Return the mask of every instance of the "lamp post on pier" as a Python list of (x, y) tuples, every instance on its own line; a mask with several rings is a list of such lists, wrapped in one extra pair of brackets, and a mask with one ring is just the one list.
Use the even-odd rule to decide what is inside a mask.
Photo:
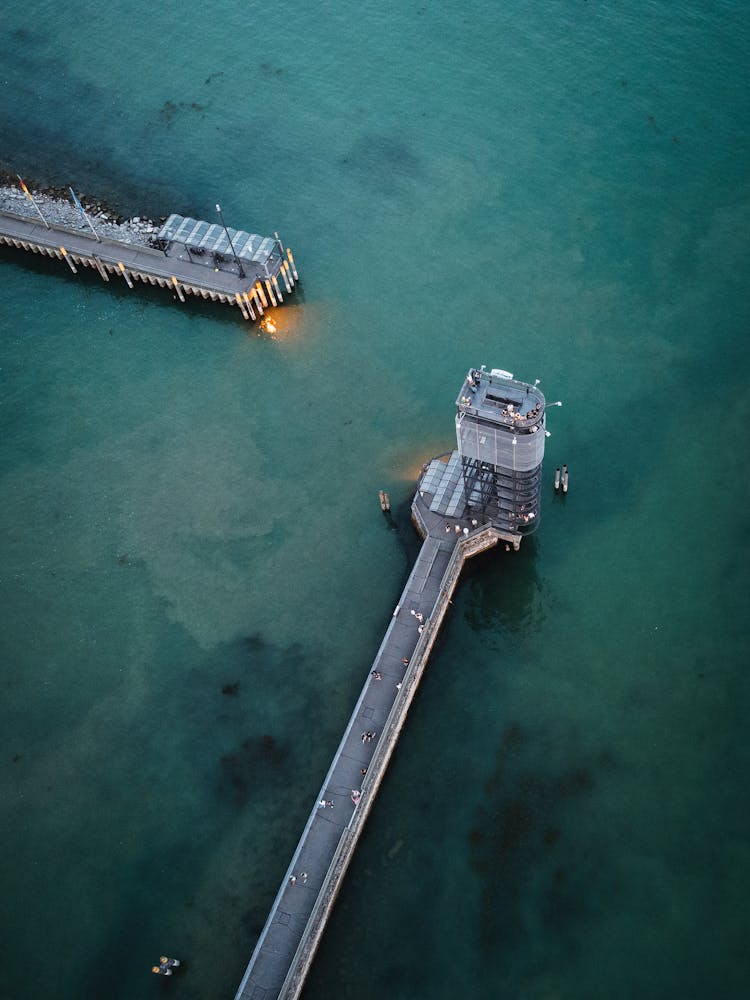
[(234, 257), (237, 264), (240, 278), (245, 278), (245, 274), (240, 261), (236, 253), (230, 236), (224, 220), (220, 205), (217, 202), (216, 209), (225, 232)]

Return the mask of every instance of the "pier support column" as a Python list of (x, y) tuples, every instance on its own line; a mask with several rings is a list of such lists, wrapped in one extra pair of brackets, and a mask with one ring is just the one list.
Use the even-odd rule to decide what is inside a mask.
[(240, 309), (244, 319), (249, 321), (249, 314), (248, 314), (242, 297), (240, 293), (236, 293), (235, 298), (238, 305)]
[(269, 280), (265, 278), (265, 282), (266, 288), (271, 302), (274, 308), (277, 304), (271, 284)]
[(289, 263), (290, 264), (295, 281), (299, 280), (297, 271), (294, 262), (294, 260), (291, 249), (287, 247), (286, 252)]
[(181, 303), (185, 304), (185, 298), (182, 289), (179, 284), (175, 276), (172, 276), (172, 282)]
[(283, 303), (283, 300), (279, 287), (276, 276), (274, 274), (271, 279), (278, 299), (279, 303)]
[(65, 248), (61, 246), (60, 250), (63, 257), (66, 261), (71, 270), (75, 274), (77, 274), (77, 270), (73, 262), (68, 255), (68, 253)]
[(258, 281), (255, 287), (257, 290), (261, 301), (264, 308), (268, 308), (269, 304), (264, 291), (262, 283)]
[(252, 294), (255, 301), (258, 312), (260, 316), (263, 316), (264, 312), (258, 292), (257, 288), (255, 286), (252, 290)]
[(252, 319), (255, 320), (256, 318), (251, 302), (249, 294), (246, 291), (243, 295), (248, 310)]
[(293, 278), (290, 283), (290, 276), (288, 272), (288, 265), (286, 261), (287, 260), (283, 260), (281, 266), (280, 272), (283, 280), (288, 294), (291, 294), (293, 282)]
[(118, 262), (118, 266), (122, 274), (125, 279), (129, 289), (133, 290), (134, 287), (131, 278), (122, 262)]

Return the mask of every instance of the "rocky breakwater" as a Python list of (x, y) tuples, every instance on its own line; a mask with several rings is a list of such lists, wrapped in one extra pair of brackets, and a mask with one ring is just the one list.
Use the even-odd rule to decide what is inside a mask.
[[(79, 195), (80, 201), (99, 236), (128, 244), (157, 247), (158, 243), (156, 239), (160, 226), (149, 219), (142, 217), (125, 218), (101, 202), (84, 195)], [(59, 225), (91, 233), (89, 226), (73, 202), (68, 188), (38, 188), (27, 181), (27, 186), (44, 217), (50, 225)], [(13, 182), (8, 174), (0, 176), (0, 211), (5, 211), (37, 221), (39, 217), (34, 207), (21, 189), (17, 179)]]

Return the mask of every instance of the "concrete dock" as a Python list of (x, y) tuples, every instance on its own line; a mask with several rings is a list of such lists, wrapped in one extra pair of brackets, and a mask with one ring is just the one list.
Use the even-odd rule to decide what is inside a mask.
[(140, 243), (127, 243), (102, 236), (98, 241), (92, 233), (52, 223), (47, 227), (40, 221), (11, 212), (0, 212), (0, 243), (64, 261), (74, 274), (80, 266), (96, 270), (106, 283), (113, 278), (124, 282), (133, 290), (135, 281), (168, 288), (177, 301), (184, 303), (189, 295), (238, 307), (245, 320), (260, 319), (268, 307), (280, 304), (298, 280), (291, 252), (282, 248), (280, 241), (272, 240), (278, 247), (263, 265), (243, 259), (241, 267), (228, 255), (219, 254), (214, 268), (212, 258), (196, 258), (189, 247), (176, 243), (162, 250)]
[(424, 542), (393, 614), (377, 654), (310, 814), (234, 1000), (291, 1000), (298, 997), (364, 825), (397, 742), (466, 559), (503, 541), (517, 551), (521, 538), (519, 532), (501, 530), (489, 523), (475, 525), (470, 519), (442, 516), (429, 509), (432, 496), (420, 490), (413, 499), (412, 518)]

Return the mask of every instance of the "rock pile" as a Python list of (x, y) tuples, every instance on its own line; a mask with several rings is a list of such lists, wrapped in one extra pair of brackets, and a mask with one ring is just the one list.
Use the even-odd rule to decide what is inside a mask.
[[(82, 196), (81, 202), (98, 235), (126, 243), (147, 246), (157, 246), (156, 235), (161, 227), (147, 218), (137, 216), (130, 219), (123, 218), (101, 203)], [(67, 189), (62, 188), (36, 189), (27, 184), (34, 199), (43, 215), (51, 225), (61, 225), (91, 233), (88, 225), (74, 204)], [(0, 183), (0, 211), (8, 211), (27, 218), (38, 220), (38, 216), (33, 206), (18, 185), (12, 185), (4, 178), (5, 183)]]

